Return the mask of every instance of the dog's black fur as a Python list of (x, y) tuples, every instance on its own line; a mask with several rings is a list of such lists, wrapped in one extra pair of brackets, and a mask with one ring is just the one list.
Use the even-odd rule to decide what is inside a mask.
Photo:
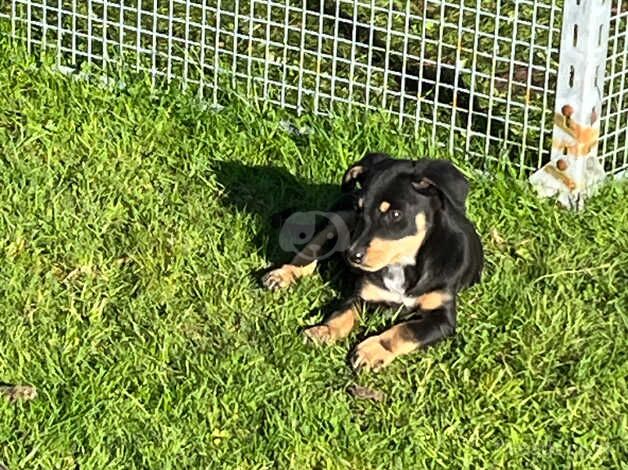
[(350, 167), (344, 175), (342, 185), (343, 198), (332, 208), (331, 221), (295, 256), (291, 263), (268, 273), (262, 280), (271, 289), (287, 286), (298, 278), (313, 271), (328, 242), (347, 233), (348, 246), (343, 247), (347, 263), (357, 278), (355, 292), (340, 309), (320, 324), (305, 330), (305, 335), (317, 343), (326, 343), (347, 336), (356, 322), (364, 304), (385, 304), (408, 311), (407, 319), (382, 333), (367, 339), (357, 346), (350, 360), (354, 368), (380, 369), (398, 356), (432, 344), (454, 333), (456, 322), (456, 296), (460, 290), (479, 281), (483, 263), (483, 253), (481, 243), (473, 225), (466, 216), (465, 203), (468, 192), (468, 184), (462, 173), (446, 160), (399, 160), (380, 153), (371, 153)]

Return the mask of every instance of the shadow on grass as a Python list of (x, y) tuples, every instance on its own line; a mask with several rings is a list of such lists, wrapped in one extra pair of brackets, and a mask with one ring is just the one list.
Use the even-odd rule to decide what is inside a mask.
[[(300, 243), (292, 245), (295, 250), (288, 251), (281, 248), (280, 232), (286, 229), (286, 221), (297, 213), (315, 212), (323, 214), (337, 202), (341, 196), (339, 184), (325, 183), (321, 184), (309, 182), (305, 178), (293, 175), (284, 168), (265, 165), (247, 165), (239, 162), (221, 161), (212, 165), (218, 181), (224, 189), (222, 202), (225, 206), (252, 214), (260, 221), (259, 230), (254, 239), (261, 253), (271, 264), (251, 273), (259, 282), (262, 276), (270, 270), (289, 262), (296, 253), (296, 250), (306, 244), (323, 226), (327, 221), (324, 217), (317, 217), (312, 227), (305, 227)], [(342, 253), (336, 253), (321, 263), (318, 269), (324, 281), (344, 299), (351, 293), (354, 285), (354, 279), (342, 258)], [(330, 312), (338, 306), (330, 305)]]

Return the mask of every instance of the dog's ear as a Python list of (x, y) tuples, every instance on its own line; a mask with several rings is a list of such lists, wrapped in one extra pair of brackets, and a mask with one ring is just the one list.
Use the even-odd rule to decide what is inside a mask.
[(423, 165), (418, 165), (415, 177), (417, 178), (411, 183), (415, 190), (422, 192), (436, 191), (441, 197), (463, 213), (465, 212), (465, 203), (469, 190), (469, 185), (467, 180), (461, 172), (448, 160), (425, 160)]
[(390, 158), (389, 155), (381, 153), (369, 153), (360, 160), (348, 168), (345, 173), (342, 180), (341, 191), (344, 192), (348, 192), (354, 190), (357, 184), (361, 182), (372, 167), (380, 162)]

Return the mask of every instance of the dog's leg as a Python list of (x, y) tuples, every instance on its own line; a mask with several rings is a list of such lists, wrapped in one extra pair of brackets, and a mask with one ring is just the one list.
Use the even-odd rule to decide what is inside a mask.
[(357, 322), (360, 313), (358, 301), (352, 300), (345, 303), (343, 307), (333, 313), (322, 323), (308, 328), (304, 330), (305, 337), (317, 344), (330, 344), (339, 339), (347, 337), (354, 327)]
[(318, 259), (321, 255), (324, 244), (334, 237), (334, 227), (330, 224), (314, 236), (310, 242), (293, 258), (289, 264), (285, 264), (279, 268), (271, 271), (264, 276), (262, 280), (265, 287), (274, 290), (285, 288), (297, 281), (299, 278), (310, 275), (314, 272), (318, 263)]
[(456, 324), (456, 316), (455, 303), (452, 299), (438, 308), (427, 310), (419, 310), (416, 315), (421, 317), (398, 324), (378, 335), (368, 338), (360, 343), (353, 352), (351, 359), (352, 367), (357, 370), (363, 369), (376, 371), (390, 364), (395, 358), (413, 351), (419, 348), (428, 346), (454, 333)]
[(314, 272), (317, 265), (317, 260), (315, 259), (308, 264), (300, 266), (292, 263), (284, 265), (267, 273), (262, 279), (262, 282), (264, 286), (271, 290), (276, 290), (285, 288), (296, 282), (296, 280), (302, 277), (310, 275)]
[[(348, 232), (350, 223), (352, 222), (353, 212), (336, 212), (330, 218), (330, 222), (308, 242), (306, 246), (294, 256), (291, 262), (269, 272), (261, 279), (264, 286), (272, 290), (282, 289), (288, 287), (302, 277), (310, 275), (314, 272), (321, 257), (330, 253), (325, 249), (331, 241), (336, 241), (336, 245), (340, 237), (347, 238), (349, 233), (340, 233), (341, 230)], [(345, 249), (345, 246), (339, 246), (338, 249)]]

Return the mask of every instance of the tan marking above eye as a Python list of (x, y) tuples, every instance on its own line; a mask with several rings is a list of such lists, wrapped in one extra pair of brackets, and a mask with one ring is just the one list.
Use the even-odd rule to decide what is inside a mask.
[(389, 202), (385, 201), (382, 201), (379, 207), (380, 212), (385, 213), (389, 210), (391, 206)]

